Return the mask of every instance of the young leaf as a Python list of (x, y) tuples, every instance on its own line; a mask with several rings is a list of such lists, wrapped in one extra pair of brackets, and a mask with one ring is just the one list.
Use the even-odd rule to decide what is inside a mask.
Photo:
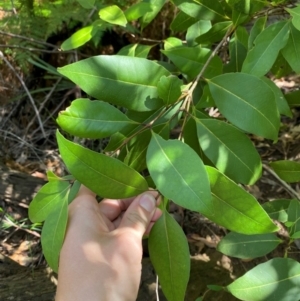
[(108, 198), (125, 198), (137, 195), (147, 190), (148, 186), (144, 178), (140, 174), (117, 159), (100, 154), (85, 148), (77, 144), (71, 142), (66, 139), (57, 131), (57, 135), (56, 135), (60, 153), (68, 169), (75, 178), (81, 183), (89, 188), (98, 195)]
[(260, 136), (271, 139), (277, 140), (280, 121), (274, 94), (270, 87), (259, 78), (249, 74), (235, 73), (221, 75), (210, 80), (208, 82), (212, 96), (221, 113), (232, 123), (241, 129)]
[(221, 172), (225, 174), (236, 182), (250, 185), (255, 183), (261, 175), (262, 167), (260, 157), (250, 139), (243, 133), (233, 126), (220, 120), (212, 119), (199, 119), (195, 118), (197, 128), (199, 144), (205, 154)]
[(57, 119), (57, 122), (61, 128), (71, 134), (79, 137), (95, 139), (110, 136), (114, 133), (119, 131), (129, 125), (139, 124), (131, 120), (124, 114), (121, 111), (107, 103), (100, 101), (92, 101), (88, 99), (75, 99), (65, 111), (61, 111)]
[(219, 243), (217, 247), (217, 250), (226, 255), (229, 256), (245, 259), (261, 257), (269, 253), (275, 249), (282, 241), (273, 233), (260, 234), (252, 235), (247, 235), (231, 232), (224, 237)]
[(161, 10), (166, 2), (166, 0), (146, 0), (145, 2), (150, 4), (151, 11), (148, 12), (143, 15), (140, 20), (142, 30), (154, 19)]
[(183, 1), (174, 0), (176, 1), (173, 1), (178, 8), (182, 11), (186, 13), (186, 14), (195, 18), (198, 20), (212, 20), (216, 21), (221, 20), (228, 19), (228, 18), (225, 13), (221, 4), (219, 1), (201, 0), (193, 1), (189, 0)]
[(269, 71), (276, 60), (280, 50), (285, 47), (288, 40), (289, 34), (289, 23), (286, 21), (281, 21), (273, 24), (268, 27), (258, 35), (254, 42), (255, 46), (249, 51), (242, 68), (242, 72), (252, 74), (260, 77), (264, 75)]
[(278, 88), (276, 84), (273, 81), (266, 77), (262, 77), (262, 79), (272, 90), (274, 94), (276, 103), (279, 113), (289, 117), (292, 117), (292, 113), (288, 104), (280, 88)]
[(220, 22), (213, 25), (211, 29), (209, 29), (209, 31), (205, 33), (196, 39), (196, 42), (200, 44), (212, 44), (212, 43), (220, 41), (224, 37), (226, 33), (233, 24), (232, 21), (223, 21), (225, 22)]
[(211, 198), (208, 179), (206, 173), (203, 163), (196, 153), (187, 145), (177, 140), (165, 140), (158, 135), (153, 133), (147, 152), (146, 160), (149, 172), (158, 190), (166, 197), (179, 205), (191, 210), (198, 211), (202, 213), (210, 212), (210, 198)]
[(298, 182), (300, 181), (300, 163), (292, 161), (284, 160), (280, 160), (275, 162), (270, 163), (271, 168), (272, 168), (281, 179), (289, 183)]
[(276, 300), (285, 301), (294, 301), (299, 299), (300, 291), (300, 264), (295, 260), (287, 258), (275, 258), (258, 265), (236, 280), (231, 284), (227, 286), (227, 290), (238, 299), (246, 301), (272, 301)]
[(128, 22), (139, 19), (142, 16), (147, 13), (151, 11), (151, 7), (150, 3), (143, 2), (139, 2), (132, 5), (124, 12), (126, 18)]
[(290, 25), (290, 33), (288, 41), (286, 45), (282, 50), (281, 52), (283, 56), (289, 64), (293, 70), (297, 73), (300, 73), (300, 31), (295, 28), (291, 23)]
[(254, 42), (256, 38), (265, 28), (266, 23), (267, 19), (267, 16), (263, 16), (265, 17), (258, 18), (255, 22), (251, 29), (249, 38), (248, 43), (248, 48), (249, 50), (253, 48), (254, 44)]
[(166, 76), (162, 76), (157, 86), (158, 90), (158, 94), (161, 99), (163, 99), (164, 102), (166, 106), (170, 105), (174, 103), (178, 100), (181, 95), (181, 87), (183, 84), (182, 80), (181, 80), (176, 76), (172, 75), (167, 77)]
[(68, 216), (68, 198), (66, 194), (61, 202), (47, 217), (42, 229), (41, 242), (43, 250), (44, 255), (50, 267), (57, 273), (58, 268), (59, 254), (64, 240), (65, 232), (67, 224)]
[(164, 293), (168, 301), (183, 301), (184, 299), (190, 272), (190, 262), (189, 249), (186, 238), (181, 228), (175, 220), (165, 211), (161, 217), (154, 225), (150, 233), (148, 244), (151, 261), (157, 274)]
[(147, 58), (149, 52), (153, 46), (137, 44), (131, 44), (122, 48), (118, 53), (118, 55), (132, 56), (133, 57)]
[(207, 174), (208, 173), (211, 186), (212, 197), (211, 202), (211, 206), (213, 209), (211, 214), (206, 216), (213, 221), (222, 226), (234, 232), (245, 234), (259, 234), (277, 231), (278, 229), (254, 197), (224, 175), (214, 168), (206, 165)]
[(285, 8), (290, 14), (292, 17), (292, 22), (295, 28), (300, 31), (300, 7), (299, 5), (297, 6), (296, 7), (292, 9), (288, 8)]
[(272, 219), (277, 220), (284, 223), (285, 222), (288, 220), (288, 216), (287, 211), (290, 204), (291, 200), (281, 199), (278, 200), (270, 201), (262, 205), (263, 208), (268, 214)]
[[(211, 50), (205, 48), (201, 48), (200, 46), (195, 47), (191, 47), (181, 46), (183, 47), (178, 47), (167, 50), (160, 51), (167, 56), (175, 65), (179, 70), (190, 77), (190, 79), (194, 79), (199, 73), (202, 69), (208, 58), (211, 54)], [(221, 59), (216, 55), (211, 61), (207, 67), (203, 75), (206, 78), (211, 78), (221, 74), (223, 68)]]
[(43, 222), (51, 212), (53, 212), (63, 201), (65, 197), (68, 193), (70, 188), (70, 184), (66, 181), (56, 180), (52, 180), (52, 181), (44, 185), (38, 192), (30, 204), (29, 209), (29, 218), (33, 223), (38, 222)]
[(173, 20), (171, 24), (170, 25), (170, 29), (175, 32), (185, 31), (192, 25), (197, 22), (197, 20), (181, 11), (180, 11)]
[(59, 68), (59, 72), (70, 79), (88, 94), (98, 99), (136, 111), (152, 111), (162, 106), (162, 101), (158, 98), (157, 91), (157, 84), (162, 75), (169, 76), (170, 74), (166, 69), (152, 61), (141, 58), (122, 56), (99, 55)]
[(126, 17), (125, 16), (122, 10), (116, 5), (112, 5), (103, 8), (99, 10), (99, 15), (102, 20), (108, 23), (125, 27), (127, 23)]
[(96, 33), (95, 27), (92, 25), (85, 27), (82, 28), (76, 32), (70, 37), (62, 43), (61, 48), (64, 51), (75, 49), (83, 45), (91, 39)]

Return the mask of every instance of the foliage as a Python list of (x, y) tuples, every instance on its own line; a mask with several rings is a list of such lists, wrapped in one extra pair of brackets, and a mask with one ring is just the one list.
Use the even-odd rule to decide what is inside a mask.
[[(171, 4), (179, 10), (170, 26), (172, 35), (160, 43), (164, 60), (154, 61), (146, 59), (152, 45), (135, 44), (127, 46), (114, 56), (99, 55), (59, 68), (59, 72), (74, 82), (93, 99), (76, 99), (67, 110), (60, 113), (57, 121), (62, 130), (74, 136), (93, 139), (109, 137), (110, 141), (103, 153), (97, 153), (67, 139), (57, 130), (57, 140), (60, 153), (71, 175), (61, 179), (48, 172), (49, 182), (39, 192), (30, 205), (29, 214), (32, 221), (40, 222), (45, 220), (42, 240), (45, 257), (55, 271), (58, 267), (58, 259), (67, 221), (67, 206), (75, 196), (81, 182), (103, 198), (124, 198), (137, 195), (151, 188), (158, 190), (163, 195), (165, 212), (150, 234), (149, 245), (151, 259), (160, 279), (163, 291), (169, 301), (183, 301), (190, 271), (188, 246), (181, 228), (168, 214), (168, 202), (172, 201), (185, 208), (199, 212), (216, 223), (232, 231), (220, 242), (218, 249), (225, 254), (240, 258), (253, 258), (266, 255), (282, 242), (274, 233), (278, 230), (272, 219), (282, 222), (288, 229), (290, 237), (289, 244), (300, 237), (299, 210), (299, 200), (278, 200), (261, 206), (256, 199), (242, 188), (241, 184), (250, 185), (255, 183), (263, 173), (260, 156), (249, 138), (250, 134), (277, 141), (281, 115), (292, 116), (289, 105), (297, 105), (296, 96), (285, 97), (276, 85), (266, 77), (270, 73), (277, 75), (283, 73), (282, 64), (290, 65), (290, 69), (299, 72), (298, 62), (299, 52), (297, 37), (299, 33), (299, 7), (289, 5), (284, 1), (231, 0), (207, 1), (174, 0)], [(211, 290), (225, 290), (242, 300), (283, 300), (297, 300), (299, 295), (299, 263), (289, 258), (275, 258), (256, 267), (226, 287), (210, 286)], [(155, 18), (165, 3), (161, 0), (150, 0), (133, 5), (124, 11), (114, 4), (99, 9), (100, 18), (77, 32), (63, 43), (63, 50), (76, 48), (87, 42), (100, 30), (113, 25), (122, 26), (129, 32), (142, 36), (144, 28)], [(284, 181), (291, 182), (300, 181), (299, 163), (280, 161), (270, 165)], [(272, 10), (284, 14), (284, 20), (269, 23)], [(218, 109), (219, 115), (209, 115), (210, 108)], [(174, 136), (173, 128), (180, 128), (179, 136)], [(185, 36), (186, 40), (180, 40), (177, 36)], [(93, 6), (93, 0), (84, 5)], [(228, 50), (229, 56), (221, 55)]]

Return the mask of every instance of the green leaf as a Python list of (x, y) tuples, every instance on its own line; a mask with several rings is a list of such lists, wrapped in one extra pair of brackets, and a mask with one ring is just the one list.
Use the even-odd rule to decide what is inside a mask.
[(48, 263), (52, 270), (54, 270), (57, 274), (58, 268), (58, 264), (60, 251), (63, 243), (67, 224), (68, 216), (68, 198), (66, 194), (60, 204), (50, 213), (45, 222), (43, 226), (41, 238), (41, 242), (43, 250), (44, 255)]
[(300, 90), (298, 90), (285, 94), (285, 97), (290, 107), (291, 106), (300, 106)]
[(290, 201), (290, 204), (288, 210), (288, 223), (292, 224), (288, 226), (286, 222), (286, 226), (290, 228), (289, 230), (289, 234), (292, 235), (300, 231), (300, 204), (299, 200), (294, 199)]
[(83, 45), (91, 39), (96, 33), (96, 31), (93, 25), (89, 25), (91, 26), (84, 27), (82, 28), (76, 32), (69, 38), (62, 43), (61, 48), (64, 51), (75, 49)]
[[(167, 56), (175, 65), (181, 72), (188, 75), (190, 79), (194, 79), (200, 72), (207, 61), (211, 54), (211, 50), (204, 48), (199, 47), (201, 46), (193, 47), (189, 47), (181, 46), (183, 47), (178, 47), (167, 50), (160, 51)], [(222, 68), (223, 68), (221, 59), (217, 55), (211, 61), (207, 67), (203, 75), (206, 78), (211, 78), (216, 76), (222, 73)]]
[(246, 135), (233, 126), (220, 120), (212, 119), (195, 119), (197, 127), (199, 145), (200, 143), (201, 148), (205, 154), (214, 164), (218, 169), (236, 182), (250, 185), (255, 183), (260, 178), (261, 174), (262, 166), (259, 154), (256, 150), (251, 141)]
[(88, 99), (75, 99), (65, 111), (61, 111), (57, 119), (57, 122), (61, 128), (71, 134), (79, 137), (95, 139), (109, 136), (116, 132), (117, 132), (124, 128), (125, 126), (137, 124), (137, 123), (131, 120), (124, 114), (121, 111), (107, 103), (100, 101), (92, 101)]
[(283, 77), (289, 76), (293, 71), (292, 69), (286, 60), (283, 56), (281, 52), (280, 52), (277, 58), (270, 71), (271, 71), (275, 78), (279, 79)]
[(192, 25), (197, 22), (197, 20), (181, 11), (180, 11), (173, 20), (170, 25), (170, 29), (175, 32), (185, 31)]
[(199, 20), (212, 20), (216, 21), (220, 20), (229, 19), (226, 15), (220, 2), (218, 1), (202, 0), (198, 0), (194, 1), (188, 0), (180, 1), (176, 0), (172, 2), (174, 2), (176, 6), (177, 5), (180, 10), (184, 12), (188, 15)]
[(52, 212), (58, 207), (59, 207), (65, 197), (68, 193), (70, 188), (70, 184), (66, 181), (56, 180), (52, 180), (52, 181), (44, 185), (38, 192), (34, 198), (31, 202), (29, 208), (29, 218), (33, 223), (38, 222), (43, 222), (51, 212)]
[(292, 161), (284, 160), (280, 160), (275, 162), (270, 163), (271, 168), (272, 168), (281, 179), (289, 183), (298, 182), (300, 181), (300, 163)]
[(253, 48), (255, 39), (256, 39), (259, 34), (265, 29), (267, 18), (267, 16), (263, 16), (263, 17), (257, 19), (254, 24), (252, 28), (251, 29), (249, 38), (248, 43), (248, 48), (249, 50)]
[(300, 7), (298, 4), (296, 7), (292, 9), (288, 8), (285, 8), (285, 10), (289, 12), (292, 17), (292, 22), (295, 28), (300, 31)]
[(211, 202), (212, 212), (207, 217), (218, 224), (235, 232), (245, 234), (258, 234), (274, 232), (278, 230), (266, 212), (262, 208), (254, 197), (224, 175), (214, 168), (206, 165), (207, 174), (208, 173), (211, 186), (212, 197)]
[(272, 219), (277, 220), (284, 223), (285, 222), (289, 219), (288, 218), (287, 211), (291, 200), (281, 199), (278, 200), (270, 201), (262, 205), (263, 208), (268, 214)]
[(208, 81), (209, 87), (214, 100), (220, 111), (229, 121), (241, 129), (266, 138), (275, 140), (277, 139), (280, 122), (279, 115), (276, 104), (274, 94), (270, 87), (259, 78), (250, 74), (236, 73), (231, 73), (218, 76)]
[(144, 178), (140, 174), (117, 159), (100, 154), (85, 148), (77, 144), (71, 142), (66, 139), (57, 131), (57, 135), (56, 135), (60, 153), (68, 169), (75, 178), (81, 183), (86, 186), (98, 195), (107, 198), (125, 198), (137, 195), (147, 190), (148, 186)]
[(68, 202), (69, 204), (74, 200), (78, 193), (80, 188), (81, 184), (79, 181), (75, 180), (69, 192), (68, 198)]
[(216, 285), (207, 285), (207, 287), (209, 290), (218, 292), (224, 289), (222, 286)]
[(203, 163), (196, 153), (187, 145), (177, 140), (165, 140), (158, 135), (153, 133), (148, 149), (146, 159), (149, 172), (157, 188), (163, 195), (177, 204), (188, 209), (201, 212), (202, 213), (210, 212), (210, 194), (209, 183)]
[(164, 294), (168, 301), (183, 301), (184, 299), (190, 272), (190, 255), (187, 240), (181, 228), (175, 220), (166, 211), (154, 225), (150, 233), (148, 244), (151, 261), (158, 276)]
[(131, 44), (122, 48), (117, 54), (119, 55), (123, 55), (127, 56), (143, 58), (147, 58), (149, 52), (153, 46), (137, 44)]
[(203, 20), (199, 20), (194, 24), (189, 27), (187, 31), (186, 38), (188, 46), (194, 46), (195, 43), (196, 45), (195, 39), (201, 35), (205, 34), (207, 32), (211, 29), (211, 22), (209, 21)]
[(164, 48), (165, 50), (169, 50), (173, 48), (181, 47), (182, 45), (182, 40), (179, 39), (174, 37), (171, 37), (167, 38), (164, 42)]
[(217, 247), (217, 250), (228, 256), (230, 256), (244, 259), (255, 258), (263, 256), (269, 253), (275, 249), (282, 241), (273, 233), (260, 234), (252, 235), (247, 235), (231, 232), (224, 237), (219, 243)]
[(162, 101), (158, 98), (157, 91), (157, 83), (163, 75), (167, 76), (171, 74), (164, 68), (152, 61), (141, 58), (121, 56), (98, 55), (66, 66), (58, 69), (60, 73), (67, 77), (71, 80), (87, 93), (97, 99), (101, 100), (137, 111), (149, 111), (154, 110), (162, 106)]
[(99, 10), (99, 15), (102, 20), (108, 23), (125, 27), (127, 23), (127, 20), (122, 10), (116, 5), (112, 5), (103, 8)]
[(65, 179), (58, 176), (50, 170), (48, 170), (47, 173), (47, 179), (49, 182), (54, 181), (65, 181)]
[(77, 1), (83, 8), (90, 9), (94, 7), (95, 1), (96, 0), (77, 0)]
[(258, 35), (254, 42), (255, 46), (249, 51), (242, 68), (242, 72), (252, 74), (260, 77), (266, 74), (270, 70), (276, 59), (281, 49), (285, 47), (289, 37), (289, 23), (286, 21), (281, 21), (269, 26)]
[(145, 14), (151, 11), (151, 7), (150, 3), (143, 2), (139, 2), (132, 5), (124, 12), (126, 18), (128, 22), (139, 19), (141, 17)]
[(146, 13), (141, 17), (140, 22), (142, 30), (154, 19), (161, 10), (166, 2), (166, 0), (146, 0), (142, 2), (149, 3), (150, 5), (151, 11), (150, 11)]
[(236, 280), (231, 285), (227, 286), (227, 290), (238, 299), (246, 301), (272, 301), (276, 300), (285, 301), (294, 301), (299, 299), (300, 289), (300, 264), (295, 260), (287, 258), (275, 258), (258, 265)]
[(181, 80), (176, 76), (172, 75), (167, 77), (166, 76), (162, 76), (157, 86), (158, 90), (158, 94), (161, 99), (163, 99), (164, 102), (167, 106), (172, 104), (179, 100), (179, 98), (181, 95), (181, 87), (183, 84), (182, 80)]
[(233, 25), (232, 21), (223, 21), (225, 22), (220, 22), (213, 25), (211, 29), (209, 29), (209, 31), (205, 33), (196, 39), (196, 42), (200, 44), (212, 44), (212, 43), (221, 41), (229, 29)]
[(300, 73), (300, 31), (295, 28), (291, 23), (290, 25), (290, 33), (288, 41), (286, 45), (282, 50), (281, 52), (283, 56), (289, 64), (293, 70), (297, 73)]
[(268, 78), (264, 77), (262, 77), (262, 79), (272, 90), (274, 94), (276, 103), (279, 113), (289, 117), (292, 117), (292, 113), (288, 104), (281, 90), (273, 81)]

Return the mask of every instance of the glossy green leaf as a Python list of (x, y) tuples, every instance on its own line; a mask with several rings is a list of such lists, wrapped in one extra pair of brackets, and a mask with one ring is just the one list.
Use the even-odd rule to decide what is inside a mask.
[(102, 20), (108, 23), (125, 27), (127, 23), (127, 20), (122, 10), (116, 5), (112, 5), (103, 8), (99, 10), (99, 15)]
[[(300, 204), (299, 200), (294, 199), (290, 201), (290, 205), (289, 205), (287, 213), (288, 215), (288, 223), (291, 224), (287, 227), (291, 228), (289, 230), (289, 234), (292, 235), (300, 231)], [(287, 226), (287, 223), (286, 224)]]
[(64, 240), (67, 223), (68, 217), (68, 198), (66, 194), (62, 200), (61, 198), (61, 203), (48, 215), (42, 229), (41, 242), (43, 250), (43, 253), (48, 263), (52, 270), (54, 270), (57, 274), (58, 268), (58, 264), (60, 251)]
[(143, 30), (157, 15), (161, 10), (166, 2), (166, 0), (146, 0), (145, 3), (149, 3), (150, 5), (151, 11), (148, 12), (143, 15), (140, 20), (141, 26)]
[(189, 27), (186, 34), (186, 38), (188, 46), (193, 46), (194, 44), (196, 45), (195, 39), (201, 35), (205, 34), (207, 32), (211, 29), (212, 26), (210, 21), (204, 20), (199, 20), (194, 24)]
[(298, 90), (285, 94), (285, 97), (289, 105), (290, 106), (294, 107), (295, 106), (300, 106), (300, 90)]
[(200, 44), (212, 44), (212, 43), (221, 41), (229, 29), (231, 26), (232, 28), (232, 22), (230, 21), (223, 21), (225, 22), (220, 22), (213, 25), (211, 29), (209, 29), (209, 31), (205, 33), (196, 39), (196, 42)]
[(238, 73), (231, 73), (218, 76), (208, 81), (209, 87), (214, 100), (220, 111), (229, 121), (241, 129), (260, 136), (271, 139), (276, 140), (277, 138), (280, 122), (274, 94), (271, 88), (259, 78), (250, 74)]
[[(183, 46), (181, 47), (173, 48), (169, 50), (161, 50), (175, 65), (179, 70), (190, 77), (190, 79), (194, 79), (199, 73), (202, 69), (208, 58), (211, 54), (211, 50), (204, 48), (199, 47), (201, 46), (195, 47), (189, 47)], [(206, 78), (211, 78), (216, 76), (222, 73), (222, 68), (223, 68), (221, 59), (216, 55), (211, 61), (205, 71), (203, 75)]]
[(77, 62), (58, 69), (60, 73), (67, 77), (71, 80), (87, 93), (97, 99), (101, 100), (137, 111), (150, 111), (159, 108), (162, 104), (162, 100), (159, 99), (157, 93), (157, 84), (162, 75), (167, 76), (171, 74), (164, 68), (152, 61), (140, 58), (123, 56), (116, 56), (100, 55)]
[(188, 15), (181, 11), (180, 11), (173, 20), (171, 24), (170, 25), (170, 29), (175, 32), (185, 31), (186, 30), (192, 25), (197, 22), (197, 19), (194, 18)]
[(196, 121), (199, 143), (204, 153), (214, 164), (218, 169), (236, 182), (250, 185), (255, 183), (260, 178), (261, 174), (262, 166), (259, 154), (256, 150), (251, 141), (247, 136), (232, 125), (216, 119), (195, 119)]
[(267, 18), (267, 16), (263, 16), (263, 17), (258, 18), (255, 22), (251, 29), (249, 38), (248, 43), (248, 48), (249, 50), (253, 48), (255, 39), (256, 39), (259, 34), (265, 29)]
[(291, 200), (281, 199), (278, 200), (270, 201), (262, 205), (263, 208), (268, 214), (272, 219), (277, 220), (284, 223), (285, 222), (288, 220), (288, 216), (287, 211)]
[(61, 203), (65, 197), (68, 193), (70, 188), (70, 184), (66, 181), (56, 180), (52, 180), (52, 181), (44, 185), (38, 192), (34, 198), (31, 202), (29, 208), (29, 218), (33, 223), (38, 222), (43, 222), (51, 212), (53, 212), (56, 208), (60, 206)]
[(48, 170), (47, 173), (47, 179), (49, 182), (54, 181), (65, 181), (64, 179), (58, 176), (53, 172), (50, 170)]
[(150, 233), (148, 244), (149, 248), (150, 258), (155, 270), (158, 275), (162, 289), (168, 301), (183, 301), (184, 299), (190, 272), (190, 255), (187, 240), (181, 228), (175, 220), (165, 211), (161, 218), (155, 223)]
[(57, 119), (58, 125), (64, 130), (71, 134), (79, 137), (95, 139), (109, 136), (129, 125), (138, 124), (131, 120), (119, 110), (110, 104), (100, 101), (92, 101), (88, 99), (75, 99), (65, 111), (61, 111)]
[(254, 42), (255, 46), (249, 51), (242, 68), (242, 72), (252, 74), (260, 77), (264, 75), (269, 71), (276, 60), (280, 50), (285, 47), (289, 37), (289, 23), (286, 21), (280, 21), (282, 22), (277, 22), (271, 25), (261, 32), (257, 37)]
[(90, 9), (94, 7), (95, 1), (96, 0), (77, 0), (78, 3), (83, 7), (87, 9)]
[(166, 76), (162, 76), (157, 86), (158, 90), (158, 94), (161, 99), (163, 99), (164, 102), (167, 106), (172, 104), (179, 100), (179, 98), (181, 95), (181, 87), (183, 84), (182, 80), (181, 80), (176, 76), (172, 75), (167, 77)]
[(297, 6), (291, 9), (289, 8), (285, 8), (290, 14), (292, 17), (292, 22), (295, 28), (300, 31), (300, 7), (298, 4)]
[(221, 4), (219, 1), (201, 0), (194, 1), (188, 0), (180, 1), (176, 0), (172, 2), (174, 2), (176, 6), (177, 5), (180, 10), (184, 12), (188, 15), (199, 20), (223, 20), (228, 18), (225, 13)]
[(282, 50), (281, 52), (283, 56), (289, 64), (293, 70), (297, 73), (300, 73), (300, 31), (295, 28), (291, 23), (290, 25), (290, 33), (288, 41), (286, 45)]
[(57, 131), (57, 139), (59, 150), (65, 164), (72, 175), (80, 182), (89, 188), (98, 195), (107, 198), (125, 198), (137, 195), (147, 190), (148, 186), (144, 178), (140, 174), (117, 159), (101, 154), (95, 152), (67, 140)]
[(191, 210), (198, 211), (202, 213), (210, 212), (210, 194), (209, 183), (203, 163), (196, 153), (187, 145), (177, 140), (165, 140), (158, 135), (153, 133), (148, 149), (146, 159), (149, 172), (158, 190), (166, 197), (181, 206)]
[(254, 197), (224, 175), (214, 168), (206, 165), (206, 169), (210, 180), (212, 197), (211, 202), (211, 206), (213, 210), (207, 217), (218, 224), (234, 232), (245, 234), (258, 234), (274, 232), (278, 229)]
[(126, 18), (128, 22), (139, 19), (141, 17), (145, 14), (151, 11), (151, 7), (150, 3), (144, 2), (140, 2), (132, 5), (124, 12)]
[(91, 26), (84, 27), (82, 28), (76, 32), (69, 38), (62, 43), (61, 48), (64, 51), (75, 49), (83, 45), (91, 39), (96, 33), (95, 29), (93, 25), (89, 25)]
[(279, 113), (289, 117), (292, 117), (292, 113), (288, 104), (281, 90), (273, 81), (266, 77), (262, 77), (262, 79), (272, 90), (274, 94), (276, 103)]
[(271, 168), (272, 168), (281, 179), (289, 183), (298, 182), (300, 181), (300, 163), (292, 161), (284, 160), (280, 160), (275, 162), (270, 163)]
[(127, 56), (143, 58), (147, 58), (149, 52), (153, 46), (137, 44), (131, 44), (122, 48), (118, 53), (118, 55), (123, 55)]
[(295, 260), (287, 258), (275, 258), (258, 265), (236, 280), (231, 285), (227, 286), (227, 290), (238, 299), (246, 301), (272, 301), (276, 300), (285, 301), (294, 301), (299, 299), (300, 291), (300, 264)]
[(219, 243), (217, 247), (217, 250), (226, 255), (229, 256), (245, 259), (261, 257), (269, 253), (275, 249), (282, 241), (273, 233), (260, 234), (252, 235), (248, 235), (231, 232), (224, 237)]

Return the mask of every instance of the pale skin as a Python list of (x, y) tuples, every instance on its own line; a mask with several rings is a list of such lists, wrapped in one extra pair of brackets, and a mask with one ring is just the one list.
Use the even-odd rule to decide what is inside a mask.
[(156, 220), (161, 216), (161, 212), (157, 207), (157, 192), (151, 191), (146, 192), (134, 198), (119, 200), (106, 199), (98, 203), (93, 192), (82, 185), (76, 198), (69, 206), (69, 220), (65, 240), (60, 255), (56, 301), (132, 301), (136, 300), (141, 276), (142, 244), (142, 238), (144, 234), (148, 234)]

